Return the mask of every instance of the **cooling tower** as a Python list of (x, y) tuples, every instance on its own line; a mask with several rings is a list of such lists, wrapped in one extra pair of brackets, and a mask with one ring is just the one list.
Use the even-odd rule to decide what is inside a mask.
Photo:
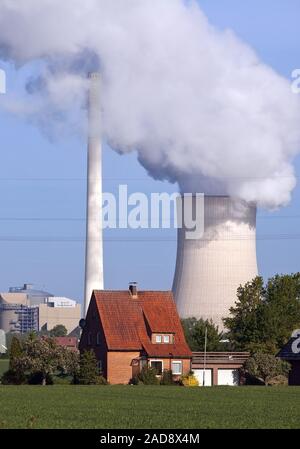
[(101, 82), (100, 74), (96, 73), (92, 73), (89, 77), (90, 82), (89, 97), (89, 114), (88, 137), (87, 187), (87, 200), (86, 249), (85, 272), (85, 285), (84, 314), (86, 314), (93, 290), (99, 290), (103, 289), (103, 248), (102, 225), (102, 161), (101, 128), (100, 95)]
[(173, 285), (173, 291), (179, 314), (182, 318), (193, 317), (207, 319), (211, 319), (222, 329), (224, 328), (222, 318), (229, 316), (229, 308), (235, 304), (238, 287), (253, 279), (257, 274), (256, 243), (256, 206), (227, 196), (205, 196), (203, 209), (204, 215), (204, 232), (202, 237), (197, 240), (187, 239), (185, 226), (178, 228), (177, 255), (176, 267)]

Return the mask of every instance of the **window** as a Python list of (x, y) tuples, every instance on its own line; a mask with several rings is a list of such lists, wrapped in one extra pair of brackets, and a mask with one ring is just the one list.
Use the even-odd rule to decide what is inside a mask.
[(167, 344), (171, 343), (170, 342), (170, 336), (168, 335), (164, 335), (163, 338), (163, 342)]
[(100, 345), (101, 343), (101, 333), (99, 332), (98, 331), (96, 339), (97, 345)]
[(98, 374), (101, 375), (102, 373), (102, 361), (100, 360), (98, 360), (97, 364)]
[(182, 373), (182, 362), (180, 361), (172, 361), (172, 373), (175, 375), (181, 375)]
[(156, 343), (162, 343), (162, 336), (160, 335), (156, 335), (155, 339)]
[(162, 375), (163, 369), (163, 363), (164, 362), (160, 361), (154, 360), (156, 361), (150, 361), (150, 365), (152, 369), (153, 368), (157, 371), (157, 375)]
[(88, 345), (91, 345), (92, 343), (92, 336), (91, 332), (89, 332), (87, 338), (88, 341)]

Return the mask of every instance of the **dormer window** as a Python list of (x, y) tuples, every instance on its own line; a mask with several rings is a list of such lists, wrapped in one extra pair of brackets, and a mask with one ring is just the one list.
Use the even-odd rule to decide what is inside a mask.
[(173, 343), (173, 335), (171, 334), (154, 334), (152, 337), (152, 342), (158, 344), (169, 344)]
[(156, 335), (155, 340), (156, 343), (162, 343), (162, 336), (160, 335)]

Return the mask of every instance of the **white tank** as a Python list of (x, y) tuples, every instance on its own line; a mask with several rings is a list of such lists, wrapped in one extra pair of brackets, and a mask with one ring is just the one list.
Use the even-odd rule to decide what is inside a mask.
[(227, 196), (204, 196), (204, 230), (203, 237), (198, 240), (187, 239), (184, 227), (178, 229), (177, 256), (175, 274), (173, 284), (173, 291), (179, 314), (182, 318), (193, 317), (207, 319), (212, 319), (214, 323), (218, 325), (220, 330), (225, 328), (221, 319), (228, 316), (230, 307), (234, 306), (237, 296), (237, 288), (257, 276), (256, 239), (256, 206)]
[(101, 81), (99, 73), (91, 73), (90, 78), (89, 105), (88, 154), (87, 185), (87, 213), (86, 236), (85, 284), (84, 315), (86, 315), (93, 290), (99, 290), (103, 289), (103, 247), (102, 224), (102, 160), (101, 127), (100, 97)]

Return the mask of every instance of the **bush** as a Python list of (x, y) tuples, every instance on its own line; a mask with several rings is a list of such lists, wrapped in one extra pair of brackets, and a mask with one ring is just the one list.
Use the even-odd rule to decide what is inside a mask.
[(52, 378), (54, 386), (55, 385), (68, 385), (72, 384), (72, 380), (73, 380), (71, 376), (67, 375), (54, 375)]
[(189, 374), (185, 375), (182, 376), (180, 380), (180, 384), (187, 387), (194, 387), (199, 386), (199, 382), (198, 381), (194, 375), (195, 374), (191, 371), (190, 370)]
[(244, 365), (245, 372), (249, 375), (257, 379), (262, 382), (266, 385), (270, 385), (273, 379), (279, 376), (284, 376), (286, 379), (290, 370), (290, 364), (277, 358), (273, 355), (260, 352), (255, 354), (246, 361)]
[(89, 385), (93, 385), (98, 384), (99, 373), (97, 365), (97, 360), (94, 351), (90, 350), (91, 351), (84, 351), (80, 356), (79, 368), (79, 372), (74, 376), (74, 383), (76, 384)]
[(19, 372), (12, 369), (10, 369), (4, 373), (1, 378), (1, 383), (4, 385), (20, 385), (25, 384), (27, 383), (27, 379), (25, 375), (25, 374)]
[[(35, 373), (31, 373), (28, 377), (28, 379), (27, 381), (29, 385), (41, 385), (43, 382), (44, 376), (42, 372), (33, 372)], [(47, 374), (46, 377), (46, 385), (53, 385), (53, 379), (51, 375)]]
[(101, 375), (97, 377), (96, 380), (96, 384), (99, 385), (109, 385), (109, 383), (104, 376)]
[(176, 383), (173, 379), (173, 375), (171, 370), (164, 370), (161, 378), (160, 383), (162, 385), (176, 385)]
[(137, 385), (141, 384), (148, 385), (157, 385), (159, 384), (159, 380), (157, 376), (157, 372), (155, 369), (148, 366), (144, 366), (139, 374), (132, 379), (131, 379), (130, 383), (133, 385)]

